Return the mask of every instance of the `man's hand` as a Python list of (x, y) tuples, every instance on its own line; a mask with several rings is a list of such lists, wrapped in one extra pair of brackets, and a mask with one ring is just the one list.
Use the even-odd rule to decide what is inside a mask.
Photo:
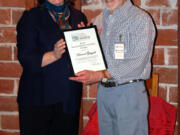
[(100, 35), (102, 31), (102, 29), (98, 29), (98, 34)]
[(85, 84), (91, 84), (101, 81), (103, 77), (103, 73), (100, 71), (95, 71), (86, 70), (79, 72), (76, 74), (75, 73), (76, 77), (70, 77), (69, 79), (74, 81), (81, 82)]

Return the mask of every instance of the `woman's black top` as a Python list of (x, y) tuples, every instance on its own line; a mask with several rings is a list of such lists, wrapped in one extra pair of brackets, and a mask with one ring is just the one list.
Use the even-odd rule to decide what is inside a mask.
[[(74, 112), (79, 106), (81, 96), (82, 84), (75, 82), (69, 80), (69, 77), (74, 75), (73, 74), (70, 64), (70, 60), (67, 53), (63, 54), (62, 58), (44, 67), (41, 67), (43, 54), (47, 52), (52, 51), (54, 47), (54, 45), (59, 39), (63, 38), (63, 33), (56, 22), (54, 22), (47, 9), (38, 7), (32, 9), (29, 11), (25, 11), (23, 15), (19, 21), (17, 27), (17, 39), (18, 55), (18, 59), (23, 68), (23, 72), (20, 81), (18, 96), (17, 100), (19, 105), (30, 106), (42, 106), (46, 105), (55, 104), (62, 101), (65, 105), (64, 110), (68, 112)], [(77, 26), (82, 20), (86, 25), (87, 21), (85, 15), (76, 9), (70, 8), (70, 15), (69, 22), (72, 28), (77, 28)]]

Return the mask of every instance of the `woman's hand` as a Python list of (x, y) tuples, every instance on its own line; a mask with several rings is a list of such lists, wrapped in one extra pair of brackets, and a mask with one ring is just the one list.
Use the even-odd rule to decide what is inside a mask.
[(49, 52), (47, 52), (43, 55), (42, 62), (41, 66), (43, 67), (56, 61), (61, 58), (64, 52), (65, 52), (65, 46), (66, 48), (65, 43), (66, 42), (62, 39), (61, 39), (58, 41), (57, 42), (54, 46), (54, 50)]
[(59, 42), (58, 40), (54, 46), (54, 48), (53, 53), (56, 59), (60, 59), (65, 52), (66, 44), (65, 46), (65, 41), (62, 39), (59, 40)]
[(85, 26), (84, 22), (80, 22), (80, 24), (78, 24), (78, 28), (80, 28), (85, 27)]
[(95, 83), (101, 81), (103, 77), (103, 73), (100, 71), (93, 71), (86, 70), (79, 72), (76, 74), (75, 73), (76, 77), (70, 77), (69, 79), (74, 81), (81, 82), (85, 84), (90, 84)]

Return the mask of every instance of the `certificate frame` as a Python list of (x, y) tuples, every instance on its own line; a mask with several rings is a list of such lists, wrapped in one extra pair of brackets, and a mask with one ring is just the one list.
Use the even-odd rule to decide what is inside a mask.
[(75, 74), (81, 71), (85, 70), (100, 71), (105, 70), (107, 69), (107, 65), (103, 51), (101, 42), (97, 31), (97, 27), (94, 25), (92, 26), (75, 29), (70, 29), (63, 31), (65, 41), (66, 41), (68, 55), (69, 55), (71, 66), (73, 70), (74, 74)]

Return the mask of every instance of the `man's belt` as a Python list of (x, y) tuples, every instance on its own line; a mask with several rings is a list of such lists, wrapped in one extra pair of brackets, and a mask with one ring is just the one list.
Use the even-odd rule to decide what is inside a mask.
[(133, 80), (126, 82), (122, 83), (118, 83), (113, 81), (101, 82), (101, 86), (102, 85), (105, 87), (115, 87), (127, 84), (136, 82), (145, 81), (142, 79), (135, 79), (137, 80)]

